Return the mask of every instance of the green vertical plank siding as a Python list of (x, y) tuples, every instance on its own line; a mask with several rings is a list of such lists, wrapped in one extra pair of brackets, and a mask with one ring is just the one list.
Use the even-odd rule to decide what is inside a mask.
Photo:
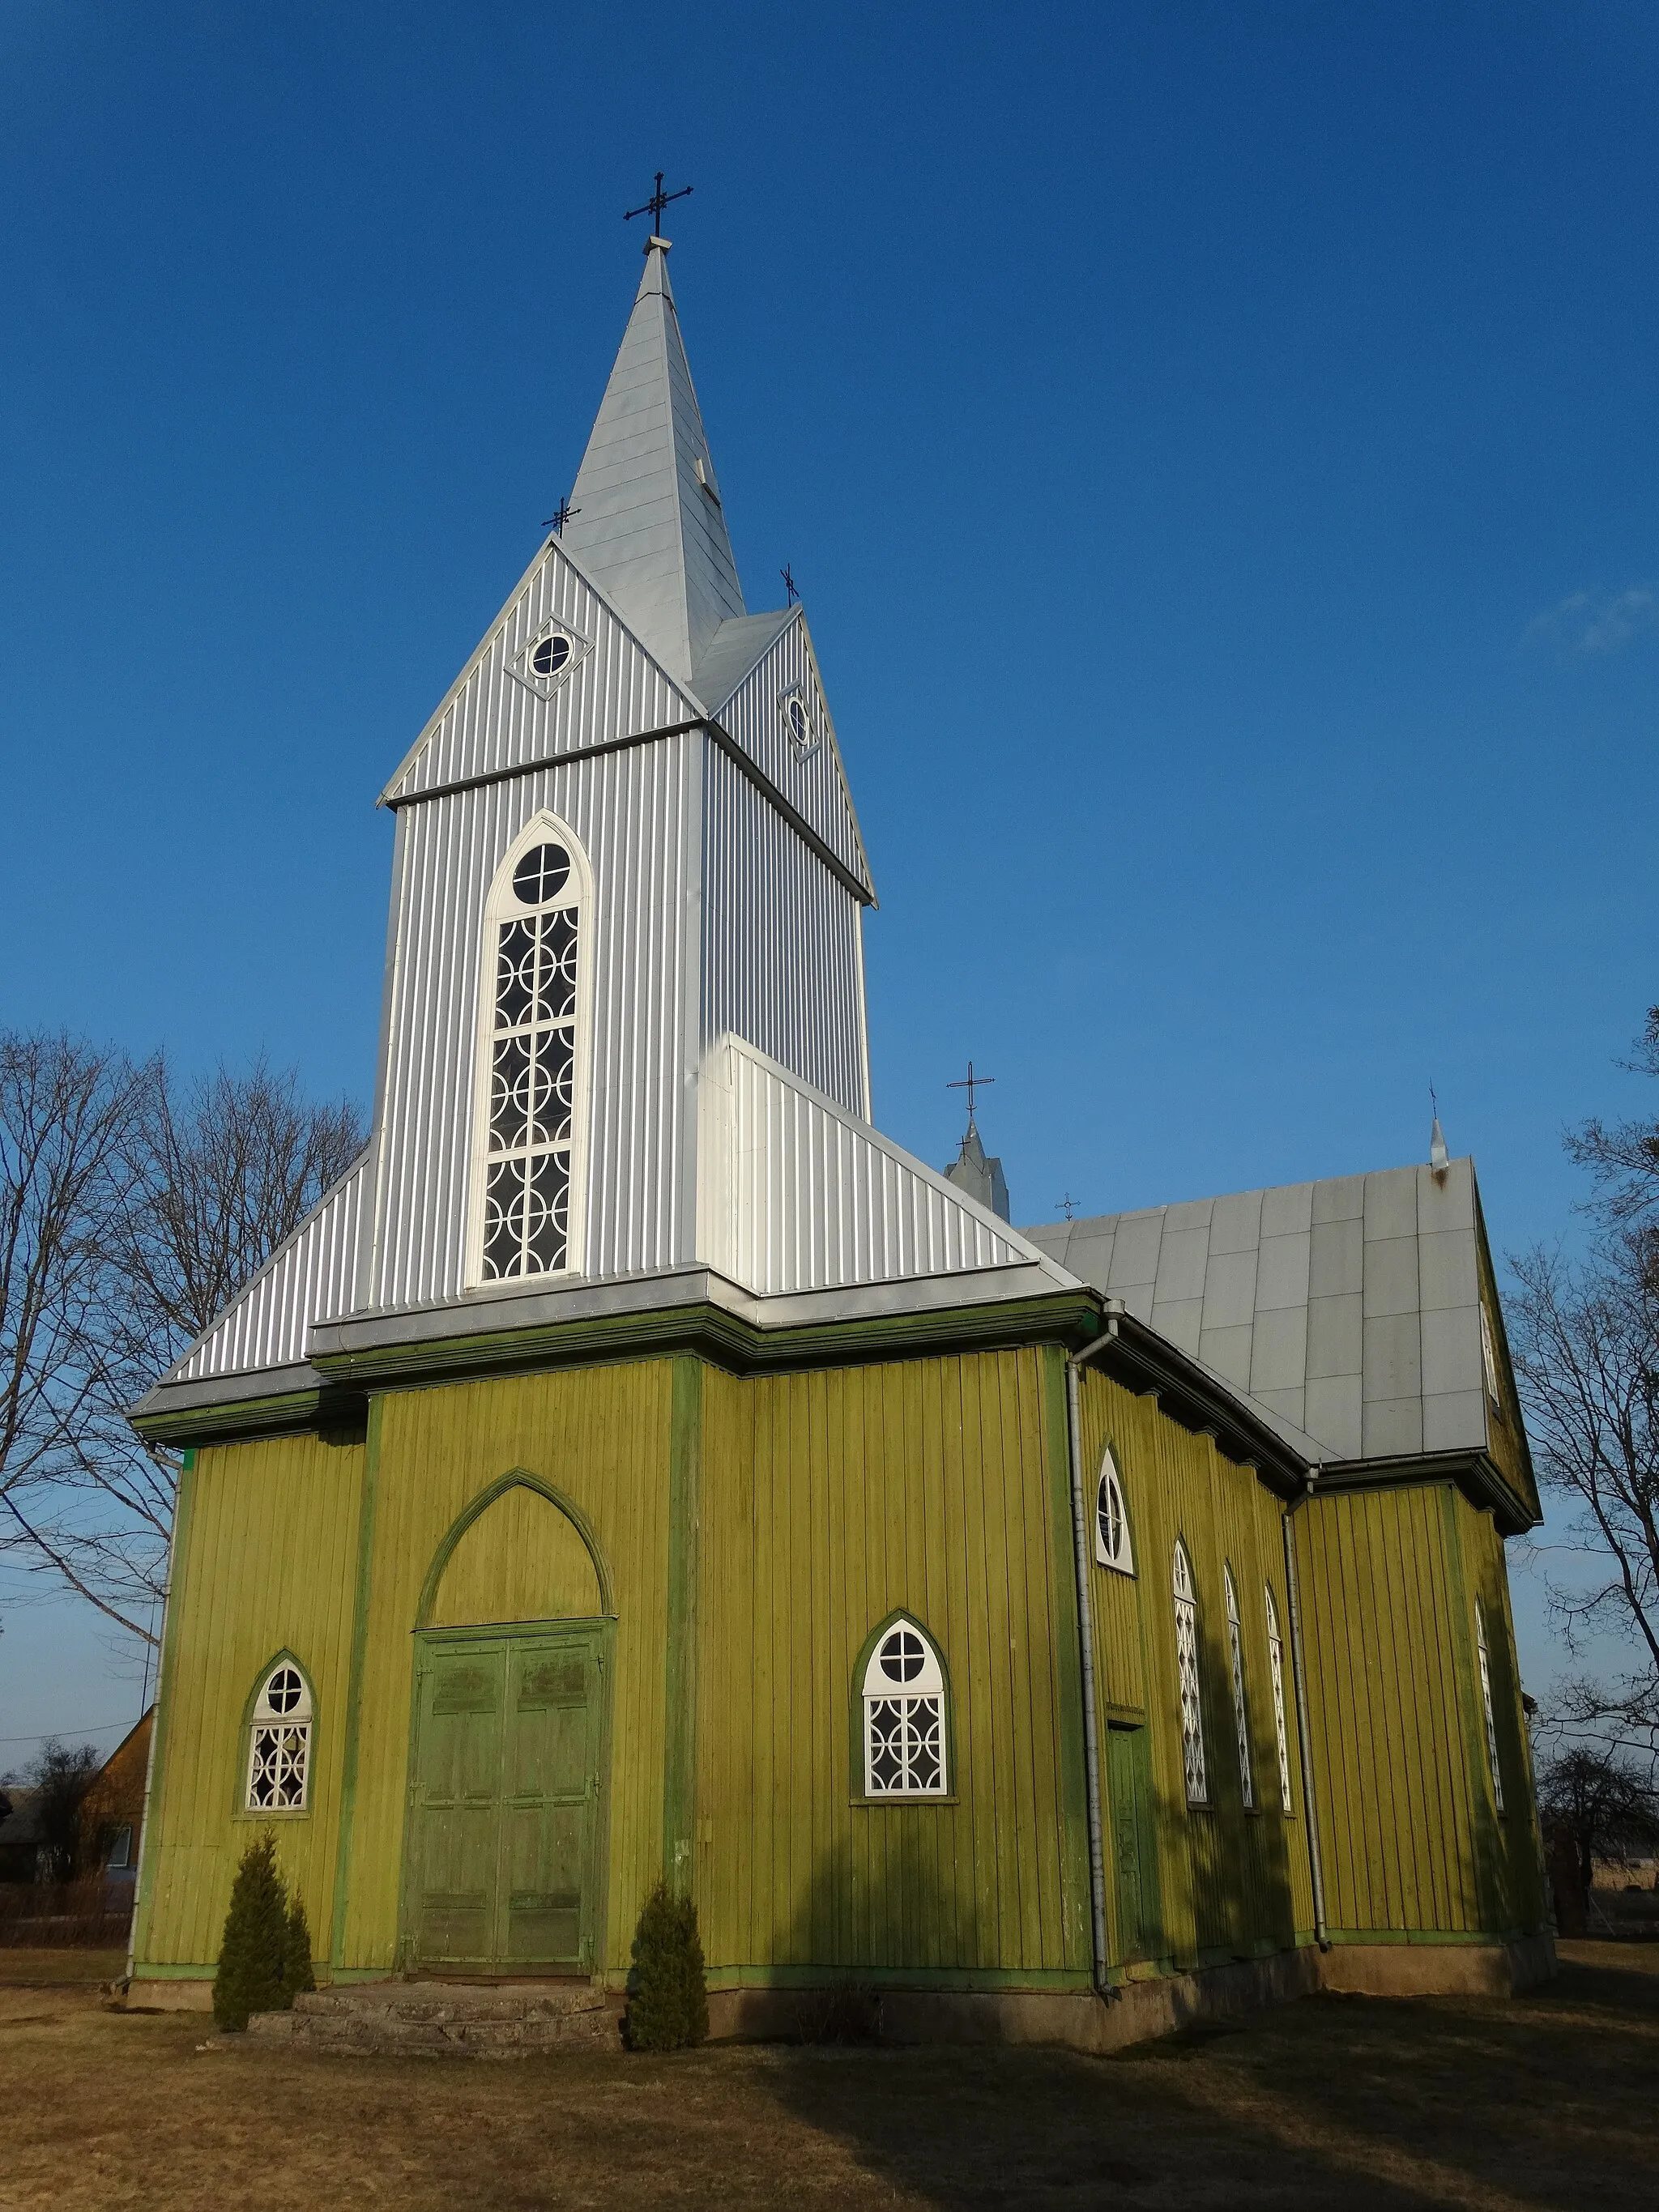
[[(176, 1638), (168, 1683), (148, 1914), (137, 1969), (215, 1963), (235, 1866), (248, 1841), (267, 1824), (275, 1834), (279, 1864), (319, 1935), (330, 1929), (348, 1697), (353, 1584), (364, 1451), (298, 1436), (198, 1450), (175, 1571)], [(307, 1810), (301, 1815), (247, 1815), (241, 1809), (247, 1743), (243, 1715), (265, 1665), (285, 1647), (298, 1658), (311, 1680), (314, 1702)]]

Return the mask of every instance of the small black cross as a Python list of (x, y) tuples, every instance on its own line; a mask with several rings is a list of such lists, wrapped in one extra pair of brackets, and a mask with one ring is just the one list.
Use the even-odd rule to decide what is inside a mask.
[(965, 1088), (968, 1093), (969, 1123), (971, 1129), (975, 1125), (975, 1089), (992, 1085), (996, 1079), (977, 1076), (971, 1059), (968, 1064), (968, 1072), (965, 1079), (948, 1083), (946, 1088)]
[(786, 586), (787, 604), (792, 605), (798, 601), (800, 596), (798, 587), (793, 578), (791, 567), (787, 563), (780, 573)]
[(556, 534), (562, 535), (563, 527), (573, 516), (580, 514), (581, 510), (571, 508), (567, 497), (562, 497), (554, 515), (545, 520), (542, 525), (543, 528), (551, 528)]
[(682, 197), (689, 196), (694, 188), (689, 185), (672, 194), (663, 191), (664, 173), (659, 171), (655, 175), (655, 188), (652, 196), (641, 206), (626, 212), (623, 220), (631, 220), (641, 215), (649, 213), (653, 219), (652, 235), (659, 235), (662, 213), (666, 205)]
[(1072, 1220), (1074, 1217), (1076, 1208), (1079, 1202), (1068, 1194), (1060, 1200), (1055, 1202), (1067, 1221)]

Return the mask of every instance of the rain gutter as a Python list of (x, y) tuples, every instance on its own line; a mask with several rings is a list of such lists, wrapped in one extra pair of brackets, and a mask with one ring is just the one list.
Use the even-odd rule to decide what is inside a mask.
[(1123, 1994), (1109, 1979), (1099, 1745), (1090, 1588), (1091, 1558), (1082, 1465), (1079, 1372), (1085, 1362), (1115, 1342), (1118, 1328), (1117, 1317), (1108, 1314), (1104, 1334), (1080, 1352), (1067, 1356), (1066, 1369), (1068, 1450), (1073, 1508), (1075, 1570), (1082, 1680), (1094, 1988), (1103, 2002), (1111, 2002)]
[(1331, 1948), (1327, 1920), (1313, 1772), (1293, 1523), (1294, 1514), (1312, 1497), (1322, 1470), (1316, 1465), (1307, 1468), (1304, 1489), (1290, 1504), (1281, 1519), (1290, 1622), (1293, 1687), (1296, 1703), (1305, 1822), (1314, 1909), (1316, 1940), (1322, 1953)]

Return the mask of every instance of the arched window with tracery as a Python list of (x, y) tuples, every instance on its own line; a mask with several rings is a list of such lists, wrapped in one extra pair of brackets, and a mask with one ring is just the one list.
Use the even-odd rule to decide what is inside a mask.
[(1255, 1808), (1255, 1792), (1242, 1640), (1242, 1625), (1236, 1588), (1230, 1565), (1224, 1565), (1224, 1580), (1229, 1641), (1230, 1669), (1242, 1799), (1246, 1811)]
[(1186, 1795), (1188, 1804), (1203, 1805), (1209, 1802), (1199, 1664), (1197, 1604), (1189, 1560), (1182, 1541), (1176, 1540), (1173, 1559), (1173, 1593)]
[(301, 1813), (307, 1809), (313, 1715), (312, 1692), (301, 1668), (286, 1654), (266, 1674), (255, 1697), (251, 1714), (244, 1809), (258, 1814)]
[(479, 1284), (572, 1273), (578, 1264), (586, 1063), (589, 878), (586, 856), (568, 828), (545, 813), (522, 831), (491, 886), (485, 917), (485, 971), (480, 1018), (469, 1279)]
[(1286, 1813), (1291, 1809), (1292, 1801), (1284, 1682), (1283, 1646), (1273, 1592), (1269, 1585), (1265, 1587), (1265, 1604), (1271, 1680), (1282, 1805)]
[(1103, 1453), (1097, 1487), (1095, 1540), (1095, 1557), (1097, 1564), (1128, 1576), (1133, 1573), (1133, 1547), (1121, 1481), (1112, 1449), (1109, 1446)]
[(861, 1685), (864, 1794), (870, 1798), (943, 1797), (949, 1789), (945, 1677), (942, 1662), (930, 1638), (915, 1621), (901, 1617), (880, 1633), (866, 1663)]
[(1483, 1609), (1478, 1598), (1475, 1602), (1477, 1656), (1487, 1751), (1496, 1809), (1501, 1816), (1505, 1808)]

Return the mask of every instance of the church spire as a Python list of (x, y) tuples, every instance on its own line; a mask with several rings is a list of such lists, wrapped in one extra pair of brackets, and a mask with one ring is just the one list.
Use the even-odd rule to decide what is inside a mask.
[(647, 243), (644, 273), (572, 494), (562, 542), (670, 676), (687, 684), (720, 623), (745, 611), (716, 478), (684, 350), (667, 270), (668, 240), (653, 234)]

